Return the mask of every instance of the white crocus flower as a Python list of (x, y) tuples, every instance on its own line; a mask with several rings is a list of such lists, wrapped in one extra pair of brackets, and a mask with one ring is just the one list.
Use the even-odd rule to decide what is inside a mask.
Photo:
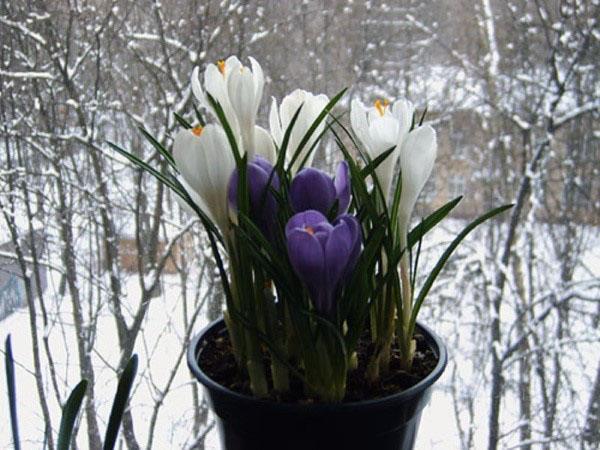
[(399, 218), (398, 222), (401, 242), (402, 246), (405, 247), (409, 224), (412, 213), (418, 197), (430, 176), (433, 168), (437, 152), (437, 142), (435, 130), (430, 125), (423, 125), (412, 130), (407, 136), (402, 146), (400, 154), (401, 185), (401, 194), (399, 208)]
[[(408, 226), (418, 196), (431, 175), (437, 152), (437, 144), (436, 133), (430, 125), (425, 125), (412, 130), (404, 140), (400, 154), (401, 186), (401, 194), (398, 217), (398, 228), (400, 248), (404, 250), (400, 263), (400, 271), (402, 282), (402, 324), (404, 333), (408, 333), (413, 306), (413, 294), (410, 280), (409, 253), (407, 249)], [(415, 341), (411, 340), (409, 353), (414, 354), (416, 346)]]
[(377, 178), (385, 197), (390, 198), (390, 188), (394, 173), (394, 168), (401, 152), (402, 145), (408, 134), (411, 126), (414, 110), (412, 103), (404, 99), (398, 100), (390, 106), (387, 101), (377, 100), (372, 107), (366, 107), (360, 100), (354, 99), (351, 104), (351, 124), (355, 133), (373, 160), (393, 146), (396, 146), (392, 152), (376, 169)]
[(198, 206), (220, 229), (223, 234), (227, 234), (228, 226), (227, 195), (227, 188), (230, 177), (236, 166), (232, 153), (228, 151), (229, 145), (225, 132), (219, 125), (210, 124), (205, 127), (182, 130), (176, 135), (173, 147), (173, 156), (182, 177), (182, 183)]
[(243, 65), (236, 56), (231, 56), (225, 60), (221, 60), (214, 64), (208, 64), (204, 74), (204, 90), (199, 80), (199, 68), (195, 68), (192, 75), (192, 90), (197, 99), (217, 117), (208, 100), (206, 93), (210, 94), (222, 107), (226, 118), (235, 136), (238, 146), (242, 152), (247, 152), (250, 159), (257, 153), (272, 161), (274, 154), (273, 143), (265, 139), (266, 130), (256, 126), (256, 118), (264, 87), (264, 75), (261, 67), (254, 58), (249, 57), (251, 68)]
[[(292, 119), (298, 109), (302, 104), (302, 108), (292, 130), (290, 137), (286, 154), (291, 159), (305, 134), (328, 103), (329, 101), (328, 97), (324, 94), (316, 95), (300, 89), (297, 89), (285, 97), (278, 108), (277, 101), (273, 97), (269, 120), (271, 134), (277, 145), (281, 145), (286, 131), (289, 126)], [(295, 162), (291, 172), (295, 173), (298, 170), (307, 153), (322, 132), (325, 126), (323, 121), (314, 132), (304, 147), (301, 153)], [(314, 155), (313, 151), (306, 162), (305, 166), (310, 166)]]

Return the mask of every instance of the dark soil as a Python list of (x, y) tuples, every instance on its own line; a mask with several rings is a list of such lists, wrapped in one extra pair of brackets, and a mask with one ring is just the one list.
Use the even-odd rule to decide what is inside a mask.
[[(399, 349), (393, 347), (390, 363), (390, 370), (388, 375), (382, 378), (378, 384), (372, 385), (367, 382), (365, 374), (367, 362), (372, 348), (367, 332), (361, 339), (357, 351), (359, 365), (356, 370), (351, 371), (348, 375), (346, 396), (343, 402), (354, 402), (383, 397), (398, 393), (416, 384), (430, 373), (435, 367), (438, 361), (438, 357), (421, 334), (415, 334), (417, 345), (413, 366), (409, 373), (400, 369)], [(233, 354), (228, 334), (224, 333), (206, 342), (200, 354), (199, 363), (202, 370), (212, 379), (219, 384), (235, 392), (251, 396), (249, 379), (239, 373)], [(294, 403), (317, 403), (317, 399), (307, 397), (303, 391), (301, 381), (291, 379), (291, 392), (283, 397), (273, 394), (272, 400)], [(268, 355), (265, 355), (265, 366), (269, 367)]]

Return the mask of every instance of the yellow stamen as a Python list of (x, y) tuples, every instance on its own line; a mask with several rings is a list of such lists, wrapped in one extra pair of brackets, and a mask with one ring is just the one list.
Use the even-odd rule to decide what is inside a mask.
[(310, 226), (305, 226), (305, 230), (308, 234), (313, 235), (314, 235), (314, 228)]
[(201, 126), (196, 126), (191, 130), (194, 135), (199, 137), (202, 133), (203, 131), (203, 127)]
[(388, 105), (389, 105), (389, 101), (385, 99), (381, 100), (382, 99), (377, 99), (374, 104), (374, 105), (380, 116), (384, 116), (385, 110)]
[(218, 60), (217, 63), (218, 68), (221, 73), (221, 74), (225, 75), (225, 61), (223, 60)]

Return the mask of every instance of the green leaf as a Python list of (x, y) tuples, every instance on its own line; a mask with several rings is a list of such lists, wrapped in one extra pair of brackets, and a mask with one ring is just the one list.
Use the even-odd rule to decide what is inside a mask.
[(419, 121), (419, 127), (422, 126), (423, 123), (427, 113), (428, 109), (428, 107), (426, 106)]
[(178, 171), (172, 154), (160, 143), (145, 129), (142, 127), (137, 127), (145, 137), (154, 147), (168, 162), (171, 167)]
[(176, 194), (180, 196), (194, 211), (200, 218), (204, 227), (207, 229), (207, 232), (214, 234), (222, 245), (223, 243), (223, 239), (219, 230), (212, 222), (205, 212), (200, 209), (193, 201), (185, 189), (175, 177), (163, 174), (152, 167), (143, 160), (117, 145), (107, 140), (108, 145), (119, 153), (127, 158), (131, 162), (151, 175), (171, 189)]
[(280, 174), (283, 170), (283, 167), (285, 160), (288, 148), (289, 140), (295, 124), (303, 107), (303, 102), (297, 109), (292, 118), (285, 132), (279, 149), (278, 156), (276, 164), (277, 170)]
[(453, 210), (464, 197), (459, 196), (441, 207), (428, 216), (409, 232), (407, 242), (408, 249), (410, 248), (416, 243), (428, 232)]
[(207, 98), (225, 132), (227, 137), (237, 165), (239, 167), (241, 163), (242, 156), (239, 149), (235, 136), (231, 127), (226, 117), (223, 109), (219, 102), (210, 94), (207, 91), (206, 94)]
[(6, 339), (5, 344), (5, 365), (7, 384), (9, 408), (10, 412), (10, 417), (13, 439), (14, 450), (20, 450), (20, 444), (18, 426), (18, 421), (16, 405), (16, 389), (14, 365), (11, 340), (11, 335), (9, 334)]
[(196, 117), (200, 125), (200, 126), (204, 127), (206, 123), (201, 113), (195, 103), (193, 103), (193, 108), (195, 112), (196, 116)]
[(304, 168), (309, 158), (313, 152), (316, 147), (319, 143), (326, 132), (328, 131), (329, 127), (327, 126), (326, 125), (314, 141), (309, 150), (304, 157), (299, 166), (299, 170), (300, 169)]
[(87, 380), (82, 380), (71, 392), (64, 406), (61, 419), (57, 445), (57, 450), (69, 450), (71, 445), (72, 435), (76, 419), (82, 404), (88, 384)]
[(190, 129), (193, 127), (192, 126), (187, 120), (177, 113), (173, 112), (175, 118), (180, 125), (186, 129)]
[(304, 383), (309, 384), (302, 372), (289, 362), (287, 358), (283, 355), (279, 349), (277, 344), (271, 341), (267, 335), (262, 332), (251, 322), (242, 315), (234, 307), (227, 311), (238, 321), (242, 323), (242, 325), (252, 332), (255, 333), (258, 338), (268, 349), (272, 356), (276, 358), (281, 363), (286, 366), (291, 373)]
[(414, 304), (410, 321), (408, 337), (413, 334), (417, 316), (424, 300), (431, 288), (435, 280), (443, 268), (454, 251), (465, 237), (478, 226), (487, 220), (511, 208), (514, 204), (508, 204), (489, 211), (476, 219), (463, 229), (461, 233), (455, 238), (444, 252), (427, 278)]
[(392, 147), (382, 153), (375, 158), (370, 161), (368, 165), (361, 170), (361, 177), (365, 178), (374, 173), (376, 168), (395, 150), (396, 146), (392, 146)]
[(115, 144), (107, 140), (108, 145), (119, 153), (127, 158), (131, 162), (156, 178), (174, 191), (180, 194), (180, 189), (174, 182), (174, 181), (163, 174), (135, 155)]
[(129, 361), (120, 377), (117, 389), (113, 403), (110, 415), (104, 443), (103, 450), (113, 450), (115, 445), (122, 419), (124, 413), (128, 402), (129, 396), (137, 370), (138, 364), (138, 357), (134, 354)]

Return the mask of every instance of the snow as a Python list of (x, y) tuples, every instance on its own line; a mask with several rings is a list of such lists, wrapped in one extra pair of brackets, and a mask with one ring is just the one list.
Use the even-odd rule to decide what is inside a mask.
[[(177, 294), (179, 287), (175, 277), (163, 277), (164, 293), (158, 298), (152, 299), (152, 306), (144, 323), (144, 328), (134, 350), (141, 358), (131, 403), (137, 425), (136, 434), (142, 444), (148, 439), (146, 425), (152, 413), (152, 406), (158, 397), (153, 385), (162, 389), (183, 346), (182, 341), (185, 332), (181, 326), (182, 302)], [(28, 312), (23, 308), (0, 323), (0, 337), (3, 343), (7, 335), (11, 334), (14, 358), (16, 362), (17, 404), (21, 437), (24, 442), (23, 449), (37, 449), (41, 447), (43, 424), (35, 385)], [(183, 448), (192, 438), (189, 432), (189, 425), (193, 413), (189, 402), (192, 382), (184, 358), (180, 364), (172, 387), (164, 398), (164, 405), (158, 417), (154, 448)], [(117, 381), (114, 370), (120, 358), (118, 341), (113, 318), (107, 308), (103, 308), (97, 326), (97, 338), (91, 355), (96, 375), (96, 390), (98, 410), (98, 419), (101, 429), (105, 428)], [(52, 350), (63, 401), (80, 378), (72, 345), (74, 338), (70, 302), (57, 296), (52, 303), (57, 307), (50, 313), (50, 323), (45, 332)], [(135, 302), (140, 293), (135, 276), (127, 280), (127, 294), (124, 298)], [(56, 434), (60, 418), (60, 407), (50, 394), (52, 423)], [(10, 430), (4, 426), (0, 437), (0, 449), (12, 449)], [(81, 429), (78, 434), (79, 448), (86, 448), (85, 429)], [(4, 424), (9, 422), (7, 407), (0, 409), (0, 419)], [(201, 314), (194, 328), (198, 332), (207, 322)], [(6, 393), (5, 378), (0, 376), (0, 392)], [(58, 276), (49, 281), (49, 289), (57, 288)], [(210, 436), (214, 447), (208, 446), (208, 450), (217, 449), (214, 445), (216, 436)], [(135, 303), (129, 306), (125, 305), (125, 309), (136, 307)]]
[(53, 77), (51, 73), (45, 72), (36, 72), (32, 71), (28, 72), (22, 72), (8, 71), (0, 70), (0, 76), (4, 76), (9, 78), (30, 79), (52, 79)]

